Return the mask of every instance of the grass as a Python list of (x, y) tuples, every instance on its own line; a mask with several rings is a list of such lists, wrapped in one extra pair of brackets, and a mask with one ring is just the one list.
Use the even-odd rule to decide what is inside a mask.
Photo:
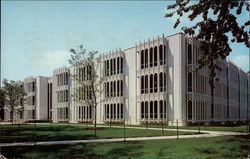
[[(248, 125), (240, 125), (238, 126), (200, 126), (200, 131), (201, 130), (214, 131), (222, 131), (239, 132), (248, 132)], [(179, 129), (196, 130), (198, 130), (199, 128), (198, 126), (179, 126)], [(163, 126), (161, 125), (148, 125), (148, 128), (160, 128)], [(162, 127), (170, 129), (177, 129), (177, 127), (175, 126), (167, 126), (165, 125)], [(146, 125), (129, 125), (127, 126), (136, 127), (145, 127), (146, 129)], [(115, 124), (111, 125), (113, 126), (114, 125), (115, 127)], [(109, 125), (107, 124), (106, 124), (107, 126)]]
[(167, 158), (175, 158), (210, 159), (217, 158), (224, 159), (246, 158), (250, 153), (250, 136), (224, 136), (222, 137), (199, 138), (185, 139), (158, 140), (148, 141), (125, 142), (105, 143), (93, 143), (69, 145), (57, 145), (35, 146), (11, 147), (2, 147), (2, 153), (5, 157), (10, 158), (69, 158), (115, 158), (146, 158), (150, 159)]
[[(66, 140), (93, 139), (95, 138), (94, 134), (94, 130), (86, 130), (87, 126), (82, 124), (64, 125), (66, 124), (38, 124), (36, 125), (30, 124), (28, 125), (0, 125), (0, 143), (20, 142), (24, 142), (26, 141), (30, 142), (34, 142), (36, 137), (36, 141), (53, 141)], [(132, 129), (126, 128), (126, 137), (150, 136), (159, 136), (166, 135), (164, 136), (176, 135), (176, 131), (164, 131), (164, 132), (157, 130), (148, 130)], [(124, 138), (124, 128), (104, 128), (104, 126), (101, 130), (97, 130), (97, 138)], [(196, 134), (189, 132), (179, 132), (179, 135)]]

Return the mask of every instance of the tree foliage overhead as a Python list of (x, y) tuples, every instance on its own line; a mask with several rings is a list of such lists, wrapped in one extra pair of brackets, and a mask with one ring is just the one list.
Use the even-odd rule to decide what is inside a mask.
[[(237, 21), (237, 16), (241, 15), (242, 11), (245, 10), (249, 13), (250, 7), (249, 3), (245, 0), (203, 0), (195, 1), (194, 4), (191, 4), (190, 0), (177, 0), (175, 4), (170, 5), (166, 8), (170, 10), (173, 9), (175, 10), (171, 12), (166, 14), (165, 17), (171, 17), (176, 14), (178, 18), (175, 23), (174, 28), (175, 28), (181, 23), (180, 19), (184, 14), (188, 15), (189, 20), (192, 21), (198, 17), (202, 17), (201, 21), (197, 22), (197, 23), (190, 27), (181, 27), (185, 34), (193, 35), (196, 39), (201, 41), (201, 48), (204, 52), (206, 56), (205, 60), (200, 61), (201, 66), (207, 65), (210, 68), (214, 66), (211, 66), (211, 62), (219, 57), (224, 58), (230, 54), (231, 50), (229, 44), (229, 40), (232, 42), (244, 43), (245, 46), (249, 48), (250, 47), (249, 36), (250, 31), (249, 31), (250, 19), (240, 26)], [(229, 34), (227, 33), (231, 33), (231, 38), (229, 39)]]
[(189, 35), (200, 41), (201, 45), (201, 50), (203, 51), (204, 55), (198, 59), (199, 67), (207, 66), (210, 70), (210, 84), (212, 83), (215, 76), (215, 70), (219, 67), (215, 64), (215, 60), (220, 57), (223, 59), (229, 55), (232, 50), (229, 45), (229, 41), (234, 42), (243, 43), (246, 47), (250, 47), (249, 37), (250, 31), (249, 32), (250, 19), (241, 25), (237, 23), (237, 18), (245, 9), (248, 13), (250, 11), (250, 7), (249, 3), (245, 0), (200, 0), (193, 3), (189, 0), (178, 0), (173, 4), (168, 6), (167, 9), (173, 11), (166, 14), (165, 17), (172, 17), (173, 15), (177, 15), (177, 19), (174, 28), (175, 28), (181, 23), (180, 18), (184, 15), (188, 15), (189, 20), (192, 21), (199, 18), (197, 17), (202, 17), (200, 21), (189, 27), (182, 27), (183, 32)]

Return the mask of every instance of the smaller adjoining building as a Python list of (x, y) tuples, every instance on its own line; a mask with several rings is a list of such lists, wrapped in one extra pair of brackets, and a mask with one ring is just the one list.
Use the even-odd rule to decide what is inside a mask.
[[(15, 120), (26, 120), (24, 121), (33, 120), (48, 120), (48, 105), (47, 107), (48, 99), (48, 86), (47, 88), (48, 81), (48, 77), (39, 76), (37, 77), (29, 77), (24, 79), (24, 81), (18, 81), (18, 85), (19, 83), (24, 89), (26, 93), (26, 95), (22, 100), (21, 104), (24, 108), (23, 111), (16, 113), (14, 117)], [(9, 111), (5, 111), (5, 120), (9, 120), (11, 119), (11, 115)]]

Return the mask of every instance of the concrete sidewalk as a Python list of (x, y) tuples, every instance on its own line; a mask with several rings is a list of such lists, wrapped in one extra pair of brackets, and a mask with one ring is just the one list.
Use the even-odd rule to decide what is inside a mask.
[[(35, 142), (28, 142), (8, 143), (0, 143), (0, 147), (15, 146), (26, 146), (41, 145), (45, 145), (64, 144), (71, 144), (84, 143), (88, 143), (103, 142), (101, 143), (108, 142), (120, 142), (124, 141), (124, 138), (114, 138), (110, 139), (100, 139), (80, 140), (75, 140), (55, 141), (44, 141), (33, 143)], [(188, 135), (179, 135), (178, 137), (181, 138), (192, 138), (211, 137), (222, 136), (241, 135), (250, 135), (250, 133), (231, 132), (223, 131), (199, 131), (204, 134)], [(172, 136), (164, 136), (144, 137), (130, 137), (126, 138), (126, 141), (138, 141), (153, 140), (172, 139), (177, 139), (177, 137), (176, 135)], [(179, 131), (185, 132), (198, 132), (198, 130), (193, 130), (179, 129)], [(125, 128), (138, 129), (147, 129), (144, 127), (127, 127)], [(161, 128), (147, 128), (150, 130), (161, 130), (163, 129)], [(176, 129), (164, 129), (162, 130), (170, 131), (176, 131)], [(112, 128), (124, 128), (121, 126), (112, 126)], [(109, 127), (107, 126), (101, 126), (104, 127)]]

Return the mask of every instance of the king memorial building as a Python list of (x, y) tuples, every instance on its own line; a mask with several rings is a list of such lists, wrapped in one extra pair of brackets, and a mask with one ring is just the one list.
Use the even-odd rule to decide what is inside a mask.
[[(167, 37), (163, 35), (153, 39), (149, 39), (139, 43), (132, 47), (124, 50), (119, 49), (106, 54), (101, 55), (101, 66), (98, 72), (99, 76), (106, 76), (105, 80), (102, 85), (103, 91), (99, 100), (109, 98), (97, 106), (97, 123), (121, 123), (140, 124), (147, 123), (156, 124), (163, 123), (169, 125), (176, 125), (177, 119), (179, 125), (190, 125), (198, 122), (203, 123), (217, 123), (221, 124), (232, 123), (243, 123), (250, 120), (250, 75), (245, 72), (231, 62), (224, 59), (219, 59), (215, 62), (221, 69), (216, 71), (216, 75), (214, 95), (214, 106), (211, 108), (211, 95), (210, 86), (208, 81), (209, 71), (207, 68), (197, 69), (198, 64), (197, 60), (201, 52), (198, 41), (181, 33), (178, 33)], [(25, 87), (24, 88), (27, 93), (26, 100), (24, 104), (24, 111), (15, 115), (15, 119), (20, 120), (49, 120), (55, 122), (68, 122), (72, 123), (83, 122), (93, 122), (94, 118), (94, 109), (88, 105), (74, 101), (72, 95), (74, 90), (78, 88), (77, 82), (72, 79), (70, 75), (77, 73), (82, 80), (88, 80), (89, 77), (84, 76), (84, 71), (88, 71), (88, 67), (82, 68), (70, 66), (54, 69), (52, 77), (30, 77), (18, 82)], [(90, 99), (92, 95), (88, 93), (88, 88), (83, 88), (84, 94), (83, 99)], [(5, 112), (4, 119), (9, 121), (10, 117), (10, 112)], [(101, 70), (106, 70), (105, 73)]]

